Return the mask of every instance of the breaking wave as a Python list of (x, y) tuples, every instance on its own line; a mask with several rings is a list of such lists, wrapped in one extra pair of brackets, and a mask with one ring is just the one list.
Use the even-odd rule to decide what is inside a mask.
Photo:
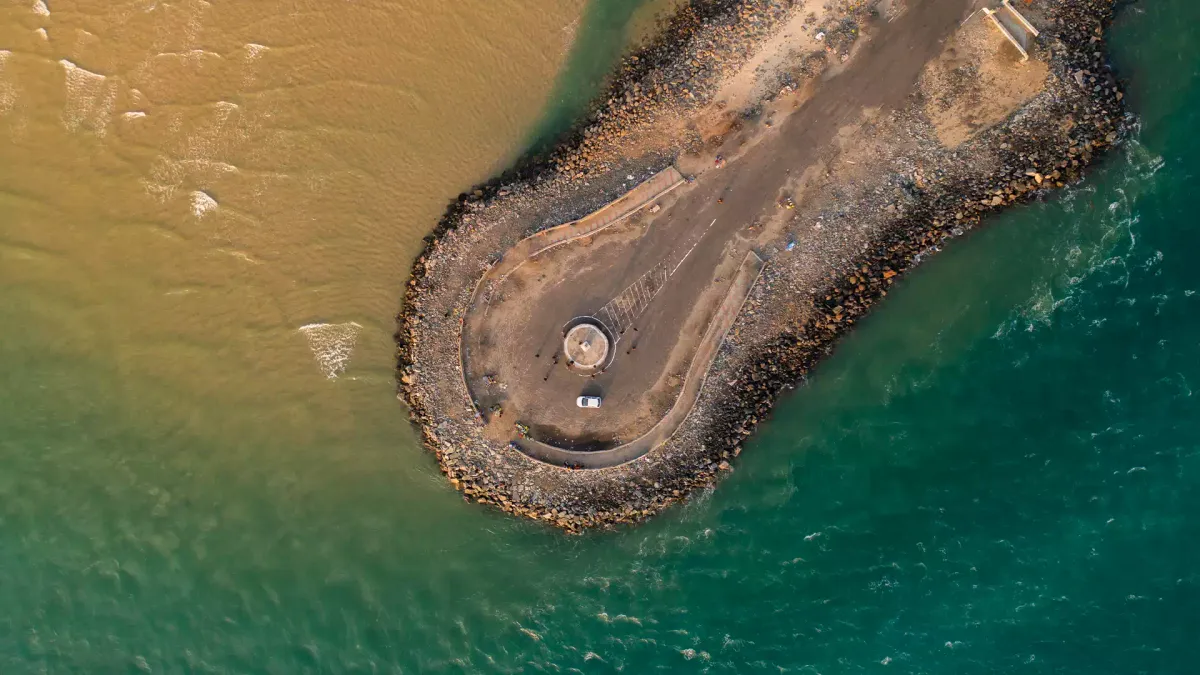
[(319, 323), (307, 324), (298, 329), (306, 338), (322, 373), (329, 379), (335, 379), (345, 371), (351, 357), (361, 326), (355, 322), (348, 322), (339, 324)]
[(107, 77), (87, 70), (66, 59), (62, 59), (58, 62), (63, 68), (65, 76), (66, 99), (62, 117), (64, 125), (71, 131), (87, 130), (101, 136), (105, 133), (117, 96), (117, 87), (115, 82), (109, 82)]
[(1164, 158), (1149, 151), (1138, 140), (1140, 125), (1135, 124), (1129, 138), (1124, 144), (1114, 184), (1100, 191), (1091, 183), (1067, 189), (1057, 206), (1070, 216), (1070, 233), (1055, 246), (1049, 256), (1066, 263), (1056, 266), (1057, 275), (1039, 280), (1028, 303), (998, 329), (995, 337), (1000, 337), (1014, 329), (1033, 331), (1037, 326), (1049, 324), (1056, 313), (1077, 303), (1084, 281), (1103, 274), (1107, 284), (1129, 285), (1129, 264), (1134, 264), (1140, 218), (1137, 208), (1139, 198), (1154, 190), (1157, 172), (1164, 167)]

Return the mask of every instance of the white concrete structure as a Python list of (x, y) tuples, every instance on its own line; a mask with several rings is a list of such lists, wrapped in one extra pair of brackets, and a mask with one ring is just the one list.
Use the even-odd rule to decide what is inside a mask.
[(583, 370), (593, 370), (603, 365), (608, 355), (610, 345), (607, 337), (596, 325), (589, 323), (581, 323), (568, 331), (564, 339), (563, 350), (571, 367)]

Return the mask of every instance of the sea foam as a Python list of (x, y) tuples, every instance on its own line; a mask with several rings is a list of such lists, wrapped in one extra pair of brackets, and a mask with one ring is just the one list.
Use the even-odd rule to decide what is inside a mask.
[(61, 59), (58, 64), (64, 69), (66, 94), (62, 120), (70, 131), (89, 130), (99, 135), (104, 135), (116, 100), (117, 90), (115, 83), (109, 83), (105, 76), (85, 69), (66, 59)]
[(193, 214), (197, 219), (201, 219), (207, 214), (218, 207), (217, 201), (205, 192), (200, 190), (196, 190), (191, 193), (192, 208)]
[(0, 116), (9, 112), (14, 108), (17, 96), (16, 88), (10, 83), (3, 79), (6, 67), (6, 63), (11, 55), (11, 51), (0, 49)]
[(344, 372), (349, 362), (361, 325), (354, 322), (336, 324), (322, 323), (307, 324), (298, 329), (306, 338), (322, 373), (329, 379), (335, 379)]

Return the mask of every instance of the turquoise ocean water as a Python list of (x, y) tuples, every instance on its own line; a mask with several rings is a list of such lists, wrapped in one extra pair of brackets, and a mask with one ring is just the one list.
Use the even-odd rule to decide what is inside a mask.
[[(1146, 0), (1123, 8), (1113, 34), (1115, 54), (1137, 121), (1131, 139), (1083, 182), (1050, 201), (1007, 213), (924, 264), (779, 409), (719, 488), (638, 528), (572, 538), (462, 502), (418, 446), (390, 389), (390, 363), (359, 364), (322, 394), (262, 395), (261, 409), (211, 393), (200, 396), (113, 365), (103, 353), (119, 349), (98, 326), (63, 323), (19, 288), (0, 288), (0, 673), (296, 673), (537, 672), (888, 673), (1193, 673), (1200, 618), (1200, 277), (1193, 259), (1200, 247), (1196, 200), (1200, 182), (1200, 6), (1190, 0)], [(61, 337), (64, 324), (95, 333)], [(95, 355), (77, 349), (80, 340), (95, 342)]]

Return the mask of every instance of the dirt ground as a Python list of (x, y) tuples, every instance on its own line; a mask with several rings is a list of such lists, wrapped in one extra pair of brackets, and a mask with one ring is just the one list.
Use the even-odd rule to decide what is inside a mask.
[[(725, 291), (725, 280), (737, 263), (731, 258), (713, 265), (691, 265), (691, 258), (706, 233), (702, 223), (672, 217), (674, 203), (668, 198), (662, 201), (658, 218), (646, 211), (603, 232), (538, 255), (512, 273), (475, 313), (468, 336), (467, 379), (483, 410), (491, 411), (497, 405), (510, 430), (517, 421), (529, 427), (535, 438), (575, 449), (600, 449), (631, 440), (650, 429), (675, 402), (697, 344)], [(563, 328), (571, 319), (584, 316), (600, 317), (615, 338), (613, 363), (601, 373), (582, 373), (569, 367), (562, 350)], [(617, 297), (639, 297), (636, 312), (624, 304), (627, 324), (613, 325), (603, 308)], [(626, 290), (657, 270), (668, 277), (657, 293)], [(580, 410), (574, 402), (579, 395), (602, 396), (602, 408)], [(746, 250), (745, 243), (729, 250)], [(506, 425), (492, 425), (502, 433)]]
[[(733, 469), (746, 441), (770, 415), (777, 397), (798, 385), (911, 269), (1006, 206), (1035, 200), (1080, 179), (1087, 164), (1123, 138), (1126, 116), (1119, 83), (1106, 60), (1103, 34), (1113, 12), (1112, 0), (1032, 0), (1027, 15), (1043, 33), (1029, 51), (1050, 64), (1044, 88), (998, 124), (970, 123), (967, 140), (951, 149), (932, 120), (929, 87), (971, 49), (946, 44), (983, 0), (829, 0), (817, 24), (837, 58), (806, 82), (736, 113), (728, 129), (709, 139), (680, 139), (672, 153), (635, 154), (643, 137), (671, 130), (679, 115), (704, 111), (726, 76), (787, 23), (789, 6), (773, 0), (731, 0), (700, 5), (715, 12), (707, 17), (681, 13), (661, 42), (637, 55), (653, 65), (648, 71), (624, 66), (611, 97), (588, 126), (545, 163), (459, 196), (414, 264), (397, 330), (399, 392), (445, 475), (466, 499), (576, 532), (589, 527), (640, 521), (710, 485)], [(623, 305), (646, 278), (655, 280), (626, 328), (642, 340), (613, 366), (604, 411), (625, 415), (631, 427), (579, 416), (570, 399), (595, 381), (562, 380), (560, 393), (540, 390), (541, 344), (560, 344), (562, 324), (572, 314)], [(758, 273), (736, 309), (707, 315), (705, 294), (721, 290), (722, 264), (747, 247)], [(649, 391), (676, 391), (685, 372), (677, 402), (649, 433), (629, 443), (595, 452), (575, 452), (517, 435), (561, 432), (566, 442), (610, 444), (659, 414), (660, 402), (645, 403)], [(642, 180), (657, 194), (667, 173), (674, 190), (656, 210), (599, 234), (621, 207), (595, 212)], [(513, 406), (494, 416), (477, 404), (490, 396)], [(689, 357), (689, 340), (712, 324), (695, 357)], [(472, 327), (497, 319), (492, 301), (509, 313), (486, 331)], [(527, 415), (543, 415), (545, 426), (516, 425)], [(531, 260), (548, 243), (560, 247), (542, 260)], [(866, 40), (847, 41), (858, 27)], [(985, 100), (993, 87), (975, 90)]]
[[(920, 81), (940, 97), (930, 114), (944, 143), (955, 144), (1007, 114), (1036, 91), (1038, 62), (1015, 63), (985, 31), (992, 29), (976, 16), (952, 44), (941, 43), (978, 4), (975, 0), (910, 0), (895, 4), (867, 28), (874, 37), (858, 47), (842, 71), (815, 91), (796, 91), (790, 109), (786, 98), (776, 102), (776, 114), (745, 123), (701, 152), (679, 160), (680, 169), (697, 173), (694, 183), (671, 194), (653, 214), (647, 209), (625, 223), (535, 257), (508, 278), (492, 299), (467, 320), (477, 322), (465, 342), (468, 387), (490, 419), (489, 434), (498, 440), (513, 434), (519, 421), (539, 440), (574, 449), (599, 449), (627, 442), (654, 425), (674, 403), (698, 341), (724, 294), (720, 286), (749, 250), (780, 249), (783, 238), (797, 235), (788, 229), (790, 200), (803, 200), (804, 184), (831, 176), (830, 158), (856, 142), (854, 130), (873, 114), (902, 105)], [(665, 265), (674, 272), (617, 341), (614, 363), (602, 373), (585, 377), (568, 368), (560, 352), (564, 324), (578, 316), (594, 316), (629, 287)], [(771, 44), (772, 74), (804, 57), (815, 38), (797, 27), (797, 49), (788, 51), (785, 43)], [(602, 396), (605, 405), (600, 410), (579, 410), (574, 399), (581, 394)], [(982, 74), (972, 83), (947, 84), (962, 69)], [(730, 97), (749, 96), (751, 84), (736, 82)], [(852, 176), (855, 167), (843, 165), (838, 170)]]
[(926, 110), (941, 142), (952, 149), (975, 134), (1003, 120), (1042, 89), (1048, 75), (1048, 65), (1035, 56), (1024, 63), (1020, 53), (981, 12), (971, 17), (961, 30), (948, 42), (943, 52), (931, 64), (922, 82), (922, 90), (927, 99)]

